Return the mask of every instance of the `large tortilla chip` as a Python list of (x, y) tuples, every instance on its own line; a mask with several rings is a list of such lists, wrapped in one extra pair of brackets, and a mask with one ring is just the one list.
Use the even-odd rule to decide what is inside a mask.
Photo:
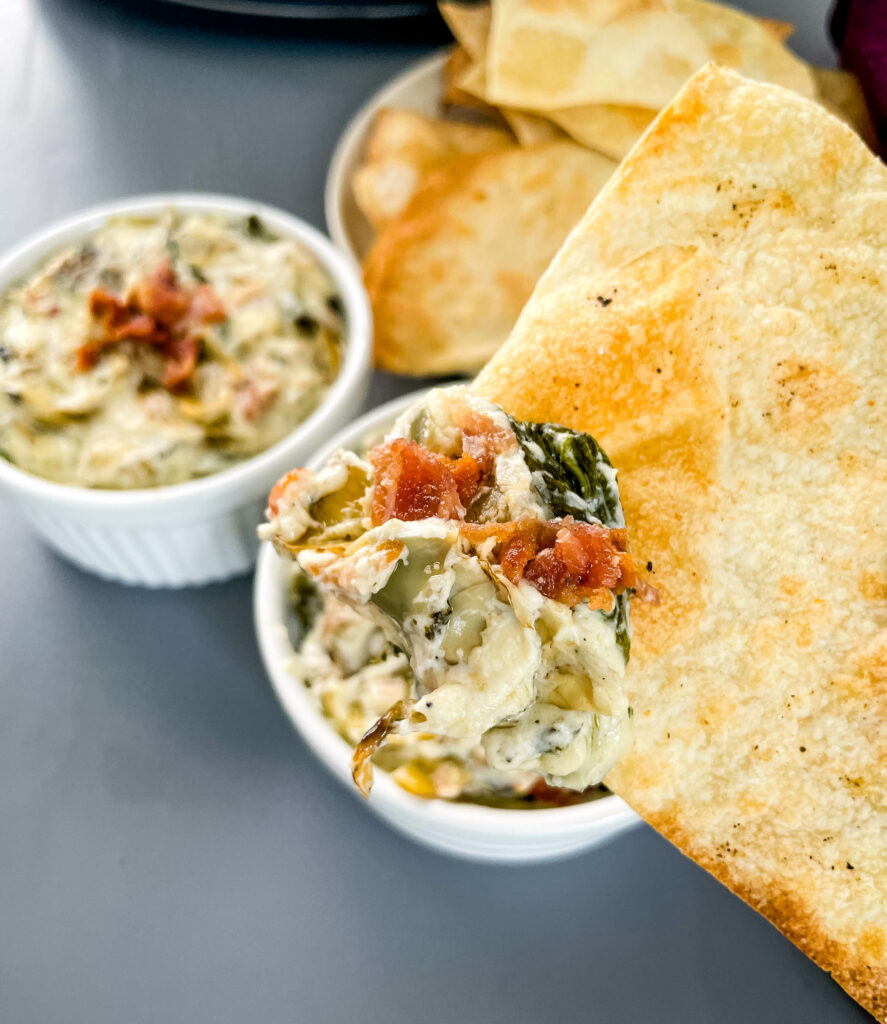
[(627, 683), (635, 710), (633, 748), (607, 780), (646, 820), (768, 918), (882, 1022), (887, 1015), (887, 170), (850, 129), (819, 106), (790, 92), (711, 67), (700, 72), (668, 107), (609, 182), (541, 279), (512, 334), (477, 380), (477, 389), (519, 418), (555, 421), (594, 433), (617, 465), (633, 551), (651, 566), (661, 605), (632, 604), (634, 639)]
[(382, 368), (410, 375), (465, 373), (476, 371), (506, 338), (538, 277), (615, 166), (614, 162), (567, 141), (528, 149), (517, 147), (454, 161), (428, 178), (402, 215), (380, 234), (365, 263), (365, 279), (374, 311), (377, 362)]
[(417, 112), (403, 109), (383, 108), (376, 116), (366, 149), (366, 162), (354, 173), (352, 184), (356, 202), (373, 227), (378, 230), (404, 210), (425, 176), (456, 157), (510, 147), (513, 143), (506, 131), (494, 127), (428, 117)]
[(731, 8), (703, 0), (606, 0), (495, 0), (487, 59), (488, 101), (544, 112), (593, 104), (611, 104), (657, 109), (667, 104), (690, 75), (711, 59), (753, 78), (784, 85), (808, 97), (815, 95), (810, 69), (783, 46), (773, 26)]

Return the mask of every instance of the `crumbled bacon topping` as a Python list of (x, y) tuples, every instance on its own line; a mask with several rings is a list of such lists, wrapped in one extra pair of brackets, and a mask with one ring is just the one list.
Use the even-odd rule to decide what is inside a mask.
[(368, 454), (376, 475), (372, 499), (372, 522), (375, 527), (393, 518), (411, 522), (431, 517), (461, 521), (460, 534), (473, 547), (494, 538), (494, 553), (505, 576), (516, 585), (524, 578), (545, 596), (571, 607), (586, 599), (592, 607), (606, 609), (612, 605), (612, 595), (629, 588), (642, 588), (648, 598), (656, 593), (638, 581), (633, 558), (628, 554), (625, 530), (605, 528), (602, 524), (578, 522), (571, 517), (543, 522), (530, 519), (482, 524), (464, 523), (467, 509), (482, 487), (497, 454), (517, 444), (512, 434), (497, 429), (489, 418), (469, 410), (459, 423), (463, 433), (463, 455), (453, 458), (431, 451), (417, 443), (400, 438), (377, 447)]
[(517, 445), (517, 440), (511, 431), (498, 427), (490, 417), (468, 408), (462, 411), (457, 423), (462, 433), (462, 453), (473, 457), (482, 465), (485, 474), (491, 471), (496, 456), (515, 449)]
[(459, 532), (474, 546), (494, 537), (496, 556), (506, 578), (516, 585), (524, 578), (543, 595), (571, 607), (586, 599), (591, 607), (607, 609), (612, 605), (612, 594), (637, 586), (637, 576), (633, 560), (627, 550), (627, 536), (624, 530), (607, 528), (600, 524), (579, 522), (568, 517), (543, 521), (527, 519), (504, 523), (464, 524)]
[(305, 478), (309, 475), (309, 471), (302, 468), (297, 468), (290, 471), (279, 479), (274, 485), (269, 495), (268, 502), (268, 508), (271, 515), (275, 516), (279, 515), (281, 504), (290, 485), (301, 479)]
[(166, 360), (161, 384), (171, 390), (189, 381), (196, 366), (200, 350), (201, 327), (222, 321), (227, 317), (221, 300), (210, 284), (202, 284), (189, 288), (181, 285), (169, 261), (163, 261), (154, 272), (137, 286), (125, 301), (103, 288), (97, 288), (90, 294), (89, 307), (92, 320), (92, 337), (77, 350), (77, 367), (80, 372), (94, 367), (105, 350), (123, 341), (149, 344), (157, 348)]
[[(632, 588), (642, 600), (658, 603), (657, 590), (638, 578), (634, 561), (627, 549), (627, 531), (574, 520), (571, 516), (543, 521), (528, 518), (504, 522), (466, 523), (466, 512), (485, 484), (497, 455), (512, 449), (517, 443), (512, 433), (498, 429), (490, 418), (468, 410), (459, 425), (463, 431), (462, 454), (454, 458), (433, 451), (403, 437), (378, 446), (367, 453), (375, 475), (371, 506), (371, 520), (374, 527), (393, 519), (416, 521), (432, 517), (459, 522), (459, 533), (468, 546), (476, 548), (492, 541), (491, 552), (506, 578), (515, 585), (525, 579), (544, 596), (571, 607), (586, 600), (591, 608), (610, 609), (614, 595)], [(295, 470), (277, 483), (269, 498), (269, 511), (276, 516), (285, 489), (305, 471)]]
[(379, 525), (389, 519), (418, 520), (434, 516), (446, 519), (464, 520), (466, 510), (481, 489), (494, 464), (496, 456), (516, 447), (516, 439), (511, 432), (497, 427), (491, 418), (468, 408), (462, 412), (458, 424), (462, 433), (462, 455), (452, 458), (434, 452), (413, 441), (398, 439), (373, 449), (368, 456), (374, 468), (376, 480), (372, 512), (373, 525)]
[(408, 522), (433, 517), (461, 520), (465, 518), (465, 510), (482, 485), (485, 473), (480, 461), (467, 453), (455, 459), (433, 452), (413, 441), (399, 438), (370, 450), (368, 457), (375, 471), (375, 483), (372, 502), (372, 522), (375, 527), (394, 517)]

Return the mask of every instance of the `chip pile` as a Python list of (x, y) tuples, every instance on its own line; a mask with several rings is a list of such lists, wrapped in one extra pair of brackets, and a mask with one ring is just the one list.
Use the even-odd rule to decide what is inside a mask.
[(440, 3), (440, 10), (457, 40), (443, 67), (440, 118), (398, 108), (379, 111), (353, 184), (354, 198), (375, 237), (365, 256), (365, 280), (375, 312), (377, 366), (411, 376), (474, 374), (507, 337), (539, 276), (604, 183), (658, 114), (694, 72), (710, 61), (817, 100), (845, 120), (871, 145), (874, 137), (859, 84), (851, 73), (809, 66), (785, 46), (792, 25), (755, 17), (707, 0), (580, 0), (567, 4), (542, 3), (537, 0), (493, 0), (492, 4)]

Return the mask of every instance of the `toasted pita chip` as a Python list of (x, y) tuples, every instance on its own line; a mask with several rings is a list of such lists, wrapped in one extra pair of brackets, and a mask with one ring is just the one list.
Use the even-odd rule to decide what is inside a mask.
[(539, 111), (598, 103), (628, 104), (658, 109), (670, 100), (688, 77), (710, 57), (704, 42), (688, 22), (662, 2), (601, 3), (588, 0), (571, 3), (545, 3), (532, 0), (495, 0), (487, 61), (488, 97), (492, 103)]
[[(501, 113), (522, 145), (532, 145), (562, 137), (564, 132), (581, 144), (621, 161), (651, 122), (658, 109), (619, 104), (592, 104), (549, 111), (545, 118), (527, 111), (506, 108)], [(478, 106), (488, 111), (496, 109), (489, 104), (486, 80), (486, 57), (492, 14), (490, 4), (474, 5), (445, 2), (439, 6), (445, 19), (464, 49), (457, 51), (458, 58), (448, 61), (452, 83), (447, 85), (446, 100), (470, 106)], [(734, 18), (732, 12), (712, 3), (677, 10), (682, 15), (698, 22), (697, 30), (717, 56), (728, 59), (739, 51), (741, 71), (755, 77), (753, 52), (761, 32), (748, 22), (754, 22), (774, 40), (782, 44), (795, 29), (790, 23), (768, 19)], [(662, 10), (664, 5), (644, 3), (634, 5), (618, 3), (601, 12), (600, 2), (596, 6), (599, 17), (614, 19), (634, 8)], [(806, 72), (797, 70), (797, 60), (790, 56), (788, 63), (797, 91), (810, 95)], [(766, 79), (768, 68), (759, 66), (757, 77)], [(780, 68), (774, 81), (785, 77)], [(773, 48), (765, 46), (765, 54)]]
[[(522, 146), (532, 146), (565, 138), (565, 132), (550, 120), (540, 115), (505, 107), (489, 107), (498, 112)], [(455, 88), (461, 93), (472, 98), (475, 103), (489, 106), (486, 100), (486, 78), (485, 63), (481, 60), (472, 63), (456, 81)]]
[(489, 4), (477, 4), (450, 2), (438, 3), (438, 8), (444, 20), (459, 44), (473, 61), (483, 60), (485, 56), (492, 18), (492, 12)]
[(378, 229), (402, 212), (426, 175), (458, 156), (500, 149), (513, 145), (511, 137), (502, 129), (465, 122), (436, 119), (408, 110), (385, 108), (378, 112), (366, 149), (367, 162), (355, 172), (352, 182), (356, 202), (371, 224)]
[(543, 112), (592, 104), (612, 104), (659, 109), (667, 103), (692, 73), (711, 59), (751, 77), (783, 85), (809, 97), (815, 93), (809, 68), (783, 46), (772, 29), (750, 15), (704, 0), (642, 0), (602, 3), (598, 0), (551, 4), (532, 0), (495, 0), (487, 61), (488, 101)]
[(456, 83), (470, 68), (472, 63), (467, 51), (457, 44), (449, 50), (443, 65), (442, 76), (443, 82), (442, 87), (441, 100), (444, 104), (459, 103), (464, 94)]
[(850, 72), (842, 70), (819, 68), (812, 68), (817, 88), (817, 99), (828, 109), (854, 128), (867, 144), (876, 151), (878, 146), (876, 133), (867, 106), (864, 94), (856, 76)]
[(780, 43), (785, 42), (794, 34), (795, 26), (791, 23), (767, 18), (758, 19), (762, 26), (768, 30)]
[(468, 66), (461, 62), (462, 70), (457, 74), (448, 90), (450, 96), (465, 97), (466, 105), (498, 110), (521, 145), (530, 146), (565, 138), (565, 132), (549, 120), (538, 115), (510, 108), (499, 109), (489, 104), (486, 93), (486, 70), (485, 65), (492, 12), (489, 4), (440, 3), (438, 8), (463, 50), (471, 58)]
[(448, 54), (442, 70), (442, 82), (441, 103), (445, 106), (463, 107), (481, 114), (493, 124), (505, 127), (506, 123), (499, 110), (482, 99), (461, 87), (460, 81), (471, 72), (473, 64), (466, 51), (457, 45)]
[(548, 112), (551, 120), (578, 142), (617, 160), (622, 160), (653, 120), (657, 112), (648, 108), (597, 104)]
[(548, 142), (566, 139), (566, 133), (550, 120), (539, 115), (508, 108), (502, 110), (502, 115), (520, 144), (526, 147), (530, 147)]
[(693, 27), (704, 41), (713, 61), (753, 79), (786, 87), (809, 99), (815, 97), (815, 85), (810, 67), (785, 47), (774, 30), (773, 23), (768, 24), (747, 14), (708, 0), (672, 0), (675, 11), (683, 16)]
[[(643, 107), (609, 104), (595, 104), (550, 111), (548, 116), (578, 142), (618, 160), (624, 158), (652, 121), (658, 111)], [(754, 45), (761, 33), (745, 16), (735, 19), (730, 12), (711, 4), (701, 4), (693, 8), (686, 6), (676, 8), (679, 12), (695, 18), (695, 27), (724, 63), (730, 63), (731, 56), (738, 63), (745, 74), (767, 80), (770, 73), (776, 82), (785, 77), (784, 68), (773, 70), (765, 60), (754, 59)], [(764, 19), (751, 19), (781, 43), (793, 30), (792, 24)], [(796, 91), (810, 96), (807, 71), (796, 66), (801, 63), (792, 57), (787, 62)], [(766, 56), (773, 48), (767, 44), (763, 49)], [(777, 59), (786, 63), (780, 55)]]
[(437, 159), (441, 155), (461, 155), (482, 152), (511, 144), (506, 132), (499, 128), (473, 122), (431, 117), (412, 110), (396, 108), (382, 108), (376, 115), (372, 131), (366, 146), (366, 160), (371, 163), (382, 163), (399, 158), (419, 163)]
[(815, 103), (710, 66), (692, 80), (623, 163), (542, 277), (512, 334), (477, 380), (477, 390), (519, 418), (555, 422), (595, 433), (617, 467), (632, 549), (649, 561), (662, 603), (632, 606), (633, 641), (627, 688), (635, 710), (633, 747), (606, 782), (657, 829), (775, 924), (879, 1020), (887, 1019), (887, 349), (887, 170), (849, 128)]
[(380, 234), (365, 263), (365, 279), (374, 311), (377, 365), (407, 375), (470, 373), (480, 367), (507, 335), (542, 270), (615, 166), (614, 162), (567, 141), (527, 149), (517, 147), (457, 160), (428, 178), (405, 212)]

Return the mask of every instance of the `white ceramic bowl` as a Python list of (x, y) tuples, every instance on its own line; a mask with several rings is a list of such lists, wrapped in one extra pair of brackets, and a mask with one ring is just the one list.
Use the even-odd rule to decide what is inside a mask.
[(221, 580), (251, 569), (258, 546), (255, 535), (270, 487), (291, 466), (306, 461), (325, 440), (360, 411), (368, 385), (372, 348), (372, 322), (367, 298), (351, 257), (338, 251), (320, 232), (284, 211), (244, 199), (211, 194), (169, 193), (123, 199), (93, 207), (56, 224), (24, 241), (0, 259), (0, 289), (6, 288), (34, 268), (49, 253), (99, 227), (111, 216), (159, 213), (168, 208), (243, 216), (256, 214), (278, 233), (304, 243), (331, 275), (342, 298), (346, 321), (344, 355), (340, 372), (320, 406), (290, 434), (265, 451), (217, 474), (196, 480), (158, 488), (111, 491), (64, 485), (39, 478), (0, 458), (0, 487), (53, 549), (85, 570), (128, 584), (177, 587)]
[[(632, 810), (616, 795), (569, 807), (532, 810), (505, 809), (419, 798), (403, 790), (388, 774), (377, 769), (372, 793), (365, 805), (398, 831), (437, 851), (473, 860), (517, 864), (550, 860), (588, 850), (641, 821)], [(361, 803), (350, 773), (351, 748), (321, 714), (299, 678), (291, 671), (292, 648), (286, 624), (290, 618), (287, 601), (289, 563), (278, 557), (270, 544), (261, 545), (254, 588), (255, 626), (264, 663), (278, 697), (298, 732), (318, 757)], [(307, 464), (319, 465), (336, 446), (357, 448), (366, 435), (384, 430), (403, 409), (423, 393), (419, 392), (388, 402), (348, 426)]]
[(325, 214), (328, 230), (335, 243), (358, 260), (363, 260), (373, 240), (373, 229), (356, 204), (351, 184), (354, 173), (361, 164), (373, 119), (379, 108), (390, 107), (413, 110), (428, 116), (441, 116), (442, 110), (440, 98), (443, 90), (443, 69), (447, 54), (444, 50), (425, 57), (397, 76), (370, 97), (348, 123), (337, 143), (328, 170), (325, 189)]

